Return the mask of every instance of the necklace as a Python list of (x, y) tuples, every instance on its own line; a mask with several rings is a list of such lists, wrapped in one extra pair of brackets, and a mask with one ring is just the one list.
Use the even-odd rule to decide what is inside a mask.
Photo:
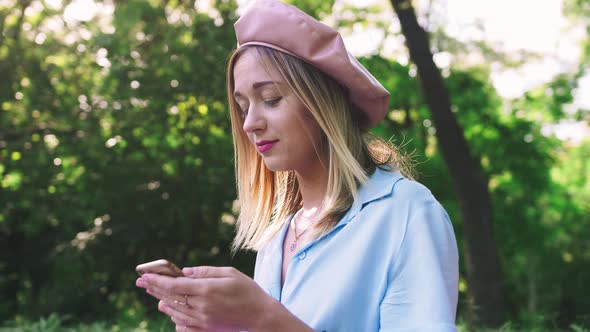
[(290, 252), (294, 252), (297, 247), (297, 243), (298, 239), (312, 226), (309, 226), (302, 232), (298, 235), (297, 236), (296, 218), (300, 211), (301, 212), (302, 210), (302, 209), (298, 211), (293, 218), (293, 228), (295, 236), (295, 238), (289, 246)]

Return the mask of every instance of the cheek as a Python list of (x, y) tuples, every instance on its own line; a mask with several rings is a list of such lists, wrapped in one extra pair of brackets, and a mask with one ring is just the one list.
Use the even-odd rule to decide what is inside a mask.
[(311, 157), (316, 155), (316, 149), (320, 147), (319, 133), (311, 128), (298, 128), (297, 135), (292, 139), (293, 146), (292, 144), (293, 153), (299, 155), (303, 155), (307, 158)]
[(306, 137), (305, 138), (310, 144), (314, 144), (317, 148), (320, 145), (323, 137), (324, 136), (320, 126), (317, 123), (314, 119), (307, 118), (304, 124), (306, 130), (304, 132)]
[(251, 144), (255, 144), (255, 141), (254, 134), (246, 134), (246, 136), (248, 140)]

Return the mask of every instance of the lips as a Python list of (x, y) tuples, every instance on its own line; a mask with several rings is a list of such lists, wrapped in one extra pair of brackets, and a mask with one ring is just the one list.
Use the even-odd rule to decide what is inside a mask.
[(280, 140), (263, 140), (265, 141), (260, 141), (256, 143), (258, 149), (260, 153), (263, 153), (268, 151), (273, 147), (275, 143), (279, 141)]

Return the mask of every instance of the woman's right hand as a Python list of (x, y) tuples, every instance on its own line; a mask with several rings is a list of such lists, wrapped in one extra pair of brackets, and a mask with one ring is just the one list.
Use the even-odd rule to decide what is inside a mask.
[(273, 331), (276, 317), (281, 317), (280, 310), (299, 321), (281, 305), (257, 285), (254, 280), (232, 267), (212, 267), (202, 266), (182, 269), (186, 277), (173, 278), (154, 274), (146, 274), (137, 280), (137, 286), (146, 288), (147, 292), (160, 300), (158, 306), (159, 310), (170, 316), (177, 326), (177, 331)]

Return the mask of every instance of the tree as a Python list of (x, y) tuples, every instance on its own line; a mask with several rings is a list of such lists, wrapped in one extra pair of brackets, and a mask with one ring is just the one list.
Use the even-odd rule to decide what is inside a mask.
[[(151, 300), (133, 288), (134, 266), (143, 261), (165, 257), (184, 265), (233, 265), (249, 273), (252, 265), (251, 254), (231, 259), (229, 244), (233, 236), (232, 202), (235, 197), (231, 140), (226, 105), (224, 65), (226, 57), (235, 45), (233, 27), (235, 2), (220, 2), (216, 8), (221, 16), (218, 21), (196, 10), (190, 2), (135, 1), (116, 3), (113, 14), (105, 24), (105, 17), (65, 24), (63, 10), (22, 2), (15, 8), (0, 8), (3, 38), (0, 43), (0, 172), (2, 189), (0, 205), (0, 284), (0, 321), (18, 314), (33, 317), (55, 311), (72, 315), (76, 319), (120, 318), (130, 310), (141, 311), (141, 302)], [(46, 29), (50, 23), (58, 27), (56, 32)]]
[(494, 237), (493, 215), (487, 180), (479, 162), (471, 153), (464, 136), (463, 132), (451, 110), (451, 102), (442, 77), (433, 60), (426, 31), (418, 24), (413, 6), (410, 0), (390, 0), (400, 21), (412, 62), (416, 64), (423, 93), (431, 113), (441, 151), (452, 178), (462, 215), (464, 233), (464, 254), (468, 275), (474, 323), (486, 326), (498, 326), (503, 322), (504, 298), (498, 252)]

